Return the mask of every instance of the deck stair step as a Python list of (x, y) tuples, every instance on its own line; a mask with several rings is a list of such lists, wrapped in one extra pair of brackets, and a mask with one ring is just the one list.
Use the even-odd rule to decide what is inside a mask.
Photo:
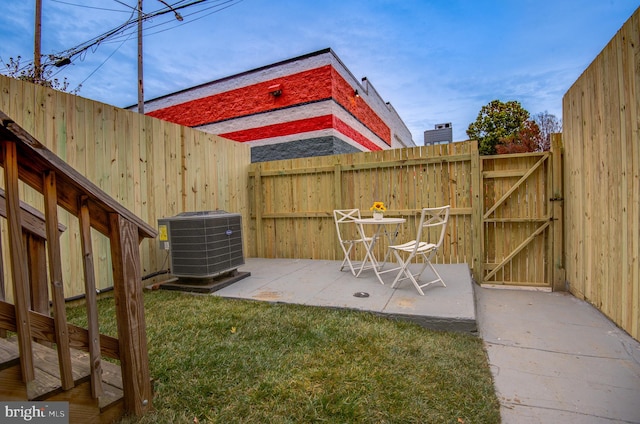
[[(62, 392), (57, 352), (55, 349), (38, 343), (33, 343), (33, 357), (35, 368), (35, 380), (27, 384), (26, 390), (27, 400), (38, 401), (47, 400)], [(120, 367), (116, 364), (103, 360), (101, 361), (103, 389), (104, 393), (98, 400), (97, 406), (102, 411), (123, 398), (123, 388)], [(0, 338), (0, 373), (4, 373), (6, 379), (9, 374), (3, 371), (13, 367), (19, 367), (19, 353), (16, 336), (7, 338)], [(71, 348), (72, 373), (75, 385), (90, 384), (89, 353)], [(0, 398), (5, 397), (1, 395), (4, 390), (0, 388)], [(15, 384), (24, 386), (24, 383), (20, 381)]]

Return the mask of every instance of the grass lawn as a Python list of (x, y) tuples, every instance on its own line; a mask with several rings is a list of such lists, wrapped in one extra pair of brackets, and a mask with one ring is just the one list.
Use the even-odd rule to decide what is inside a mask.
[[(499, 408), (481, 339), (470, 335), (430, 331), (410, 323), (394, 321), (367, 313), (321, 308), (227, 299), (211, 296), (198, 296), (167, 291), (145, 292), (145, 310), (151, 374), (154, 381), (154, 411), (141, 419), (124, 419), (125, 423), (314, 423), (500, 423)], [(115, 312), (112, 298), (99, 301), (101, 332), (116, 336)], [(85, 326), (86, 319), (83, 307), (69, 307), (69, 322)]]

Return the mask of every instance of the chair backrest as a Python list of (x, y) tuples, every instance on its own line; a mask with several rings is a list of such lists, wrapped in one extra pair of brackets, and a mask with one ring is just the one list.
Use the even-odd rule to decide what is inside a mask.
[(416, 240), (420, 241), (427, 237), (430, 230), (439, 229), (440, 232), (437, 243), (434, 243), (436, 246), (433, 250), (434, 252), (439, 249), (444, 239), (450, 211), (450, 205), (432, 208), (423, 208), (417, 234)]
[[(334, 210), (333, 212), (336, 229), (340, 243), (343, 243), (343, 235), (340, 227), (344, 224), (353, 224), (355, 220), (361, 218), (360, 211), (359, 209), (346, 209), (344, 210)], [(355, 229), (355, 225), (352, 227)]]

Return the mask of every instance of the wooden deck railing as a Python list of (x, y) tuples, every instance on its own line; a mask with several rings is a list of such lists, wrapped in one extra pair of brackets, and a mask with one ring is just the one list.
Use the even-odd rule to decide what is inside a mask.
[[(31, 309), (36, 312), (49, 316), (50, 314), (47, 280), (46, 257), (46, 242), (45, 220), (44, 215), (38, 210), (23, 202), (20, 202), (20, 210), (23, 238), (28, 254), (28, 268), (30, 295)], [(4, 265), (2, 255), (0, 254), (0, 301), (5, 301), (5, 296)], [(0, 216), (7, 219), (6, 200), (4, 190), (0, 189)], [(6, 329), (0, 327), (0, 337), (6, 337)], [(59, 224), (59, 231), (63, 233), (66, 229), (65, 225)], [(2, 244), (0, 241), (0, 252), (2, 251)]]
[[(60, 159), (0, 111), (0, 165), (4, 168), (5, 212), (8, 228), (8, 241), (1, 240), (10, 253), (13, 296), (13, 303), (7, 302), (3, 293), (0, 299), (0, 330), (17, 332), (22, 380), (29, 386), (35, 379), (33, 345), (33, 339), (53, 342), (56, 348), (62, 390), (70, 390), (74, 385), (70, 348), (88, 351), (90, 358), (91, 391), (95, 399), (102, 395), (101, 357), (106, 356), (121, 360), (124, 412), (140, 416), (152, 406), (152, 393), (148, 364), (139, 245), (143, 238), (156, 236), (156, 230), (134, 215)], [(84, 329), (67, 324), (62, 276), (62, 254), (59, 241), (58, 206), (77, 218), (80, 226), (88, 320), (88, 328)], [(95, 278), (90, 232), (92, 227), (110, 239), (118, 335), (117, 339), (98, 334), (98, 324)], [(20, 180), (43, 195), (44, 213), (44, 229), (33, 231), (39, 239), (29, 253), (23, 238), (26, 218), (19, 197), (19, 184)], [(48, 267), (53, 317), (49, 316), (49, 296), (44, 281)], [(46, 238), (46, 268), (42, 247)]]

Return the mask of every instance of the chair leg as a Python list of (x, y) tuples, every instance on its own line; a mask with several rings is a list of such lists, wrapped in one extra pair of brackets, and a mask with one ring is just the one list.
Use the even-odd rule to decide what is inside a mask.
[[(420, 295), (425, 296), (421, 286), (417, 281), (409, 268), (409, 264), (405, 264), (396, 277), (391, 287), (394, 288), (399, 285), (400, 281), (406, 280), (407, 279), (411, 280), (412, 283), (419, 293)], [(406, 276), (403, 278), (399, 278), (403, 274)]]
[(342, 262), (340, 267), (340, 271), (343, 271), (345, 267), (345, 263), (346, 264), (348, 260), (345, 256), (345, 258)]
[[(426, 259), (418, 273), (413, 274), (409, 268), (411, 260), (411, 258), (402, 262), (401, 269), (390, 287), (395, 288), (399, 285), (399, 282), (409, 278), (421, 296), (425, 296), (423, 288), (427, 287), (438, 282), (442, 283), (443, 287), (447, 287), (440, 275), (430, 261)], [(419, 280), (428, 265), (437, 278), (428, 282), (420, 284)], [(398, 253), (394, 251), (400, 262), (402, 257), (399, 257)], [(404, 274), (405, 278), (400, 278), (402, 274)]]
[(359, 265), (356, 261), (356, 267), (354, 267), (354, 262), (350, 258), (350, 254), (354, 247), (355, 247), (356, 243), (348, 243), (348, 249), (343, 246), (343, 250), (345, 257), (340, 267), (341, 272), (345, 267), (347, 263), (351, 272), (354, 276), (358, 277), (365, 268), (365, 265), (370, 261), (367, 255)]
[[(359, 277), (361, 273), (365, 270), (372, 269), (375, 265), (371, 257), (365, 244), (365, 256), (361, 263), (360, 268), (356, 274), (355, 273), (356, 277)], [(371, 262), (371, 267), (366, 267), (366, 266), (368, 262)]]
[(350, 259), (350, 253), (354, 246), (354, 244), (349, 242), (348, 247), (349, 248), (344, 248), (344, 245), (343, 247), (343, 251), (345, 255), (345, 256), (341, 265), (340, 270), (341, 272), (345, 268), (345, 264), (348, 264), (350, 270), (353, 275), (357, 275), (353, 267), (352, 263)]
[(399, 254), (396, 250), (393, 250), (393, 252), (397, 262), (399, 271), (391, 285), (391, 288), (395, 288), (401, 275), (404, 264), (404, 262)]
[(413, 278), (414, 284), (422, 296), (423, 294), (422, 289), (436, 283), (440, 282), (445, 287), (447, 287), (440, 275), (430, 261), (427, 258), (423, 267), (419, 273), (415, 275), (419, 279), (428, 265), (437, 278), (428, 282), (420, 284)]
[(409, 263), (406, 268), (405, 274), (406, 274), (408, 279), (410, 279), (414, 286), (417, 290), (421, 296), (424, 296), (424, 293), (422, 289), (423, 286), (420, 285), (418, 281), (415, 277), (417, 276), (419, 278), (420, 274), (418, 274), (414, 275), (409, 268)]
[(433, 273), (437, 276), (437, 279), (434, 280), (426, 284), (432, 284), (438, 282), (442, 283), (443, 286), (446, 287), (446, 285), (443, 280), (439, 273), (438, 273), (433, 265), (430, 261), (427, 261), (428, 265), (431, 269)]
[[(399, 272), (397, 274), (391, 286), (392, 288), (396, 288), (399, 284), (399, 282), (405, 279), (410, 278), (410, 271), (407, 269), (412, 259), (410, 255), (405, 261), (401, 256), (398, 251), (394, 250), (393, 252), (396, 258), (398, 265)], [(400, 277), (404, 274), (405, 277), (403, 278)]]

